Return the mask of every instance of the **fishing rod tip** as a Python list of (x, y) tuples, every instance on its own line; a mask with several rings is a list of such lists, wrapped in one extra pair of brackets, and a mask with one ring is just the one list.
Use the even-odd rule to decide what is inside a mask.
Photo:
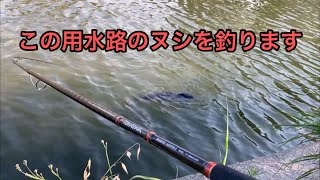
[(12, 62), (15, 63), (19, 61), (17, 60), (21, 60), (21, 57), (13, 57)]

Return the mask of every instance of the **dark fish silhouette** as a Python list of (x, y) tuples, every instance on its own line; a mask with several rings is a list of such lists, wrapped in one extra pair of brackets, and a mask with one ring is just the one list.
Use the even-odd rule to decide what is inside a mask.
[(192, 94), (186, 93), (167, 92), (155, 92), (157, 93), (152, 93), (141, 97), (145, 100), (158, 100), (162, 101), (177, 102), (188, 102), (194, 99), (194, 96)]

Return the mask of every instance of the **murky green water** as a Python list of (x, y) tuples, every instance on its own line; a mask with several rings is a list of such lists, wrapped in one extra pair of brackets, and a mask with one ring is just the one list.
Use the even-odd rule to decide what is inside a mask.
[[(11, 63), (12, 56), (21, 56), (42, 59), (61, 64), (67, 68), (27, 62), (34, 70), (72, 89), (106, 107), (127, 117), (208, 160), (220, 161), (219, 148), (224, 151), (226, 108), (225, 96), (229, 98), (230, 126), (229, 164), (246, 160), (279, 150), (293, 147), (294, 143), (279, 147), (281, 143), (297, 133), (291, 129), (282, 129), (276, 125), (290, 123), (293, 116), (301, 116), (319, 106), (319, 9), (309, 3), (301, 1), (256, 1), (252, 0), (206, 1), (199, 0), (153, 1), (129, 1), (125, 0), (109, 1), (56, 1), (46, 2), (30, 1), (1, 1), (1, 179), (15, 179), (24, 178), (15, 169), (15, 164), (27, 159), (30, 165), (49, 175), (47, 164), (51, 163), (60, 168), (60, 173), (64, 179), (80, 179), (87, 161), (90, 157), (93, 162), (92, 176), (96, 179), (102, 175), (106, 167), (103, 148), (99, 141), (103, 139), (109, 142), (112, 161), (133, 143), (138, 142), (142, 145), (141, 157), (139, 161), (125, 161), (131, 175), (140, 174), (165, 178), (174, 178), (177, 165), (181, 176), (195, 172), (168, 155), (145, 143), (128, 132), (117, 127), (65, 97), (50, 88), (39, 92), (29, 82), (27, 74)], [(147, 50), (142, 52), (130, 51), (119, 54), (104, 51), (75, 53), (56, 51), (52, 52), (41, 50), (34, 52), (21, 51), (19, 45), (21, 30), (35, 30), (40, 34), (48, 30), (52, 30), (60, 32), (64, 29), (83, 29), (86, 33), (95, 28), (99, 30), (122, 28), (129, 32), (140, 30), (148, 33), (153, 30), (168, 30), (172, 36), (175, 29), (190, 34), (202, 28), (215, 32), (219, 29), (231, 29), (237, 32), (241, 29), (253, 30), (257, 34), (268, 29), (287, 31), (294, 28), (304, 33), (304, 37), (298, 40), (298, 47), (292, 52), (286, 53), (282, 44), (280, 51), (262, 52), (258, 47), (245, 53), (238, 49), (235, 53), (199, 52), (194, 45), (181, 51), (161, 50), (154, 52)], [(162, 91), (185, 92), (193, 94), (197, 100), (187, 103), (175, 103), (156, 101), (147, 102), (138, 98), (149, 93)], [(309, 2), (319, 6), (315, 0)], [(123, 173), (122, 178), (128, 179)]]

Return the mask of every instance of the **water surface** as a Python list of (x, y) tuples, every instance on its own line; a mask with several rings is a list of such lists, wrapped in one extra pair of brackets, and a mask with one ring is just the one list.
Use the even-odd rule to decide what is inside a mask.
[[(220, 151), (224, 152), (224, 141), (226, 125), (226, 97), (228, 98), (230, 125), (229, 164), (250, 159), (280, 150), (292, 148), (297, 143), (292, 143), (279, 147), (281, 143), (297, 133), (294, 129), (281, 128), (277, 125), (292, 123), (295, 116), (301, 116), (319, 107), (319, 9), (308, 2), (293, 0), (269, 1), (235, 0), (221, 1), (185, 0), (172, 0), (135, 1), (131, 0), (103, 1), (76, 1), (70, 0), (45, 2), (28, 0), (20, 1), (9, 1), (3, 0), (1, 6), (1, 179), (20, 179), (25, 178), (15, 170), (15, 164), (27, 159), (32, 168), (36, 168), (51, 178), (47, 166), (50, 162), (59, 168), (61, 176), (65, 179), (80, 179), (87, 161), (90, 157), (93, 163), (92, 174), (93, 180), (102, 176), (107, 165), (100, 139), (108, 140), (111, 159), (115, 160), (127, 148), (138, 141), (142, 147), (140, 161), (125, 159), (130, 175), (139, 174), (168, 179), (175, 177), (177, 165), (181, 176), (195, 172), (192, 169), (146, 143), (79, 105), (50, 88), (37, 92), (29, 80), (27, 74), (10, 62), (14, 56), (23, 56), (45, 60), (57, 63), (65, 67), (53, 66), (31, 62), (25, 62), (29, 67), (57, 82), (126, 117), (208, 160), (221, 161)], [(304, 33), (304, 37), (298, 40), (298, 47), (291, 53), (286, 52), (282, 43), (279, 51), (263, 52), (257, 47), (248, 52), (237, 51), (233, 53), (221, 52), (200, 52), (192, 45), (182, 51), (176, 52), (161, 49), (154, 52), (147, 50), (140, 52), (130, 50), (126, 53), (117, 53), (100, 51), (76, 53), (56, 51), (52, 52), (41, 50), (34, 52), (21, 51), (19, 45), (21, 30), (35, 30), (40, 34), (49, 30), (60, 32), (64, 29), (83, 29), (86, 34), (93, 29), (100, 31), (121, 28), (130, 32), (138, 30), (148, 33), (153, 30), (168, 30), (171, 36), (176, 29), (188, 34), (203, 28), (215, 32), (219, 29), (231, 29), (237, 32), (241, 29), (252, 30), (257, 34), (268, 29), (282, 32), (296, 29)], [(173, 103), (168, 101), (154, 100), (147, 101), (138, 97), (144, 96), (156, 92), (190, 93), (197, 100), (184, 103)], [(125, 180), (128, 177), (119, 170)], [(310, 0), (314, 5), (316, 1)]]

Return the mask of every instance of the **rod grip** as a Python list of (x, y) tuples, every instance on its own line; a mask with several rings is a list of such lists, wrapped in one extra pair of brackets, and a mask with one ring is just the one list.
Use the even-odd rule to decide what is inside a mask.
[(219, 164), (218, 164), (214, 166), (210, 173), (210, 180), (254, 180), (254, 178), (250, 176), (244, 174), (229, 167)]

